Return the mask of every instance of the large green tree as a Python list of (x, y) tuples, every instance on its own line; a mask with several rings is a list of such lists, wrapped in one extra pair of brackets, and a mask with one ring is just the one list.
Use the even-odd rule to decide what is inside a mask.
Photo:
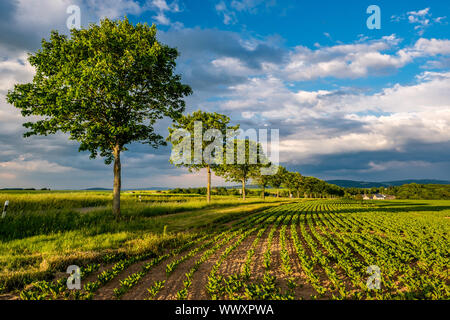
[[(173, 146), (173, 151), (170, 160), (174, 165), (187, 167), (191, 172), (206, 168), (207, 174), (207, 202), (211, 201), (211, 170), (215, 170), (223, 161), (223, 152), (225, 145), (225, 138), (228, 130), (230, 132), (239, 129), (239, 125), (233, 126), (229, 126), (230, 118), (223, 114), (203, 112), (199, 110), (190, 114), (184, 115), (176, 120), (172, 127), (168, 127), (169, 133), (167, 140), (171, 142)], [(181, 147), (182, 143), (185, 146)]]
[(38, 116), (37, 120), (23, 125), (30, 130), (24, 136), (53, 134), (59, 131), (69, 134), (70, 139), (80, 142), (79, 151), (89, 151), (92, 159), (99, 155), (105, 158), (106, 165), (114, 161), (114, 172), (113, 211), (118, 219), (120, 214), (121, 168), (120, 156), (130, 142), (136, 141), (156, 147), (165, 144), (164, 138), (154, 131), (155, 122), (165, 116), (176, 120), (185, 109), (184, 96), (191, 94), (191, 88), (181, 83), (181, 77), (174, 74), (178, 54), (177, 50), (162, 44), (156, 38), (156, 27), (145, 24), (132, 25), (126, 17), (123, 21), (102, 20), (99, 25), (91, 25), (85, 29), (72, 29), (70, 38), (53, 30), (49, 40), (42, 40), (42, 48), (29, 56), (29, 62), (35, 68), (36, 73), (31, 83), (15, 85), (14, 89), (7, 94), (7, 101), (20, 109), (23, 116)]

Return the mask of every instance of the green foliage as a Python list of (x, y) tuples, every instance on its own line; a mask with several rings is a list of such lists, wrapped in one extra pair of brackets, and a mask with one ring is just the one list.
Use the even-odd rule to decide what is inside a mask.
[(278, 168), (275, 174), (274, 175), (270, 175), (268, 176), (269, 182), (267, 183), (273, 187), (279, 189), (283, 183), (284, 177), (287, 172), (286, 168), (285, 168), (282, 166), (278, 166)]
[(149, 299), (153, 299), (158, 293), (162, 288), (163, 290), (166, 280), (161, 280), (163, 281), (157, 281), (150, 287), (152, 288), (147, 289), (149, 293)]
[(364, 194), (372, 195), (378, 193), (394, 196), (399, 199), (420, 199), (429, 200), (450, 199), (450, 185), (428, 184), (420, 184), (413, 183), (400, 186), (380, 187), (379, 188), (375, 187), (369, 189), (352, 187), (350, 188), (344, 188), (348, 195), (352, 196), (356, 196)]
[(25, 123), (24, 126), (30, 130), (24, 136), (53, 134), (59, 131), (70, 134), (70, 139), (80, 141), (80, 151), (89, 151), (92, 157), (96, 157), (98, 153), (105, 158), (107, 163), (111, 163), (113, 150), (117, 145), (122, 151), (125, 145), (137, 140), (155, 147), (164, 143), (161, 136), (155, 133), (153, 126), (157, 120), (165, 116), (173, 118), (179, 117), (184, 109), (183, 97), (191, 93), (191, 88), (180, 83), (180, 75), (173, 75), (178, 50), (159, 43), (156, 38), (156, 27), (143, 24), (132, 25), (126, 18), (122, 21), (102, 20), (99, 25), (91, 24), (89, 28), (80, 30), (72, 29), (70, 38), (55, 31), (51, 33), (50, 40), (42, 40), (42, 48), (29, 56), (29, 62), (37, 71), (31, 83), (15, 85), (14, 89), (7, 94), (8, 102), (20, 109), (23, 116), (41, 116), (40, 120)]
[(69, 134), (70, 139), (80, 142), (79, 151), (89, 151), (91, 159), (99, 155), (105, 158), (105, 163), (110, 164), (114, 159), (114, 186), (113, 209), (117, 219), (120, 215), (121, 167), (120, 152), (127, 150), (126, 145), (136, 141), (156, 148), (166, 143), (154, 129), (155, 122), (165, 116), (176, 120), (185, 109), (184, 97), (192, 92), (190, 87), (181, 83), (181, 77), (174, 74), (178, 53), (176, 49), (169, 47), (158, 42), (156, 36), (156, 27), (138, 23), (135, 27), (126, 18), (122, 21), (102, 20), (99, 25), (92, 24), (86, 29), (72, 29), (70, 38), (53, 30), (49, 40), (42, 39), (42, 49), (29, 56), (28, 60), (35, 69), (36, 73), (31, 83), (17, 84), (7, 95), (7, 101), (19, 109), (24, 117), (37, 116), (39, 120), (23, 123), (28, 130), (23, 136), (54, 134), (60, 132)]
[(303, 178), (301, 174), (297, 172), (286, 172), (284, 176), (283, 185), (287, 188), (288, 188), (290, 192), (294, 192), (295, 191), (300, 192), (303, 186)]
[[(233, 147), (232, 152), (227, 151), (224, 157), (224, 163), (218, 166), (215, 170), (216, 175), (223, 177), (227, 181), (238, 182), (242, 182), (242, 193), (245, 200), (245, 182), (252, 177), (259, 177), (261, 174), (261, 169), (270, 165), (263, 151), (262, 145), (249, 139), (241, 140), (235, 139), (233, 142)], [(226, 158), (233, 155), (234, 161)]]
[(425, 185), (412, 183), (410, 184), (399, 186), (390, 187), (386, 190), (386, 194), (393, 195), (400, 199), (450, 199), (450, 185), (439, 185), (431, 184)]
[[(178, 146), (183, 140), (183, 136), (177, 136), (181, 129), (190, 135), (190, 144), (188, 147), (192, 151), (190, 159), (185, 157), (187, 156), (172, 152), (170, 162), (178, 166), (183, 166), (188, 167), (190, 171), (197, 170), (209, 166), (213, 169), (220, 163), (216, 163), (211, 159), (215, 157), (220, 161), (222, 158), (222, 153), (225, 146), (225, 139), (227, 130), (235, 130), (239, 129), (239, 125), (233, 126), (229, 126), (230, 118), (221, 114), (204, 112), (199, 110), (190, 114), (184, 115), (178, 118), (172, 127), (168, 127), (169, 135), (166, 141), (170, 141), (174, 147)], [(214, 141), (220, 136), (215, 136), (211, 137), (212, 141), (206, 139), (205, 135), (208, 130), (216, 130), (216, 133), (221, 134), (221, 141)], [(214, 142), (223, 149), (219, 154), (217, 149), (208, 150), (208, 146), (213, 144)], [(199, 148), (200, 152), (201, 161), (195, 161), (200, 159), (195, 159), (195, 147)], [(195, 122), (202, 123), (201, 131), (195, 133)], [(194, 143), (196, 134), (199, 140), (197, 145)], [(206, 154), (210, 154), (211, 158), (205, 157)]]

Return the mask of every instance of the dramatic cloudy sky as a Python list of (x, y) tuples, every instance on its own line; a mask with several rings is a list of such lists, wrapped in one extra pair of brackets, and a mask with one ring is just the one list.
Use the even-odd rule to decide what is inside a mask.
[[(61, 135), (23, 139), (22, 118), (17, 110), (5, 101), (6, 92), (15, 84), (32, 80), (33, 70), (26, 61), (27, 53), (38, 49), (41, 40), (54, 28), (66, 34), (67, 7), (74, 4), (80, 6), (82, 26), (97, 22), (103, 17), (120, 18), (126, 15), (134, 22), (155, 23), (159, 30), (159, 40), (178, 48), (180, 52), (177, 71), (195, 92), (187, 99), (188, 111), (202, 109), (227, 114), (244, 128), (271, 128), (280, 130), (280, 161), (289, 169), (326, 179), (390, 180), (413, 178), (450, 179), (450, 2), (439, 0), (417, 1), (381, 1), (351, 0), (345, 1), (241, 0), (1, 0), (0, 8), (0, 187), (37, 187), (68, 188), (109, 187), (112, 183), (112, 168), (104, 165), (102, 159), (90, 160), (87, 153), (78, 153), (78, 144)], [(123, 159), (124, 188), (160, 186), (197, 186), (203, 184), (204, 176), (189, 174), (186, 170), (173, 168), (168, 162), (170, 148), (152, 149), (145, 145), (133, 144)], [(381, 30), (368, 30), (366, 8), (375, 3), (381, 8)], [(158, 127), (161, 134), (167, 135), (168, 122), (161, 122)], [(213, 182), (221, 184), (221, 180), (217, 178)]]

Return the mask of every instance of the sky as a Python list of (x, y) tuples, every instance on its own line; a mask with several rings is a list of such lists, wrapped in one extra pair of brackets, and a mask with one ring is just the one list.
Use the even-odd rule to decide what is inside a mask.
[[(26, 83), (32, 80), (34, 71), (27, 61), (27, 53), (36, 51), (53, 28), (67, 35), (68, 6), (79, 5), (82, 28), (103, 18), (120, 19), (126, 15), (133, 23), (156, 24), (160, 41), (179, 50), (176, 72), (182, 76), (182, 81), (192, 87), (194, 93), (186, 99), (186, 113), (199, 109), (226, 114), (243, 128), (258, 128), (278, 129), (280, 133), (280, 162), (290, 170), (324, 179), (347, 179), (373, 181), (412, 179), (450, 179), (450, 2), (438, 0), (418, 1), (380, 1), (350, 0), (344, 1), (216, 0), (1, 0), (0, 8), (0, 187), (26, 187), (64, 189), (112, 186), (112, 167), (105, 165), (102, 158), (91, 160), (87, 152), (78, 152), (78, 143), (61, 134), (51, 136), (23, 138), (25, 120), (16, 108), (6, 102), (6, 93), (17, 83)], [(122, 157), (123, 188), (204, 186), (205, 172), (193, 173), (169, 164), (170, 146), (157, 149), (134, 142)], [(371, 4), (380, 8), (380, 29), (369, 29), (366, 22), (373, 13), (366, 13)], [(157, 131), (165, 137), (171, 121), (163, 120), (157, 124)], [(223, 179), (214, 176), (213, 185), (224, 185)]]

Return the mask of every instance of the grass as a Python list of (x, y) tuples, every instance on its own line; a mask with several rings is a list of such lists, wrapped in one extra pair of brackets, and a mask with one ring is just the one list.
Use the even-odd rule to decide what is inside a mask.
[[(277, 204), (281, 199), (268, 199), (264, 201), (258, 198), (250, 198), (244, 202), (235, 197), (226, 196), (218, 197), (209, 204), (200, 196), (185, 196), (146, 192), (124, 193), (122, 197), (122, 220), (116, 221), (112, 215), (110, 204), (112, 197), (110, 192), (101, 192), (7, 191), (0, 193), (0, 201), (10, 200), (10, 205), (5, 219), (0, 220), (0, 287), (5, 291), (15, 288), (20, 288), (32, 281), (46, 279), (59, 270), (64, 272), (66, 267), (71, 264), (83, 265), (101, 260), (104, 255), (114, 252), (122, 252), (128, 255), (132, 255), (151, 250), (157, 253), (174, 243), (181, 243), (191, 235), (200, 232), (200, 228), (207, 226), (214, 228), (215, 223), (229, 221)], [(137, 199), (141, 194), (141, 202)]]
[[(263, 226), (256, 223), (252, 225), (246, 218), (269, 207), (280, 215), (269, 237), (281, 226), (281, 240), (283, 266), (292, 256), (286, 256), (287, 251), (283, 249), (290, 238), (283, 233), (290, 233), (302, 266), (311, 266), (308, 276), (314, 288), (321, 292), (322, 287), (316, 274), (301, 241), (299, 243), (296, 227), (287, 229), (288, 221), (283, 221), (285, 216), (297, 212), (290, 223), (301, 226), (301, 234), (329, 279), (342, 290), (337, 297), (346, 297), (350, 294), (335, 273), (329, 262), (331, 258), (353, 275), (357, 273), (354, 266), (349, 267), (350, 260), (331, 245), (335, 243), (341, 248), (348, 245), (369, 263), (380, 262), (387, 277), (385, 283), (389, 288), (394, 284), (396, 270), (404, 267), (404, 260), (415, 256), (418, 268), (434, 266), (426, 272), (440, 279), (442, 275), (441, 268), (446, 262), (449, 256), (437, 255), (433, 258), (434, 250), (445, 248), (447, 241), (450, 201), (409, 200), (383, 201), (331, 201), (323, 200), (300, 203), (296, 200), (287, 206), (278, 207), (281, 202), (291, 202), (291, 200), (267, 198), (266, 202), (256, 197), (241, 202), (237, 197), (217, 197), (208, 205), (203, 197), (148, 193), (124, 193), (122, 220), (116, 221), (112, 215), (109, 202), (112, 196), (107, 192), (63, 192), (17, 193), (7, 192), (0, 195), (16, 204), (0, 222), (0, 292), (17, 292), (29, 283), (39, 280), (51, 280), (60, 272), (64, 273), (68, 265), (85, 266), (92, 263), (103, 265), (118, 261), (113, 257), (136, 259), (140, 256), (153, 257), (165, 255), (173, 249), (182, 247), (197, 237), (218, 234), (242, 223), (254, 231)], [(411, 297), (436, 294), (440, 297), (441, 293), (430, 290), (419, 291), (420, 283), (434, 284), (418, 277), (417, 269), (407, 268), (401, 281), (409, 285)], [(324, 255), (320, 246), (315, 246), (315, 241), (320, 241), (323, 247), (327, 246), (328, 254)], [(242, 241), (250, 229), (237, 235)], [(391, 250), (398, 243), (403, 250)], [(327, 241), (331, 233), (335, 238), (332, 243)], [(234, 250), (236, 242), (226, 252)], [(179, 297), (184, 297), (188, 293), (183, 291)], [(138, 201), (137, 195), (141, 195), (142, 201)], [(191, 274), (185, 278), (191, 282)], [(190, 284), (186, 282), (186, 291)], [(388, 268), (382, 263), (388, 263)]]
[[(73, 264), (85, 266), (91, 263), (105, 264), (105, 258), (119, 254), (131, 257), (150, 252), (156, 256), (183, 245), (196, 236), (215, 233), (221, 228), (227, 228), (228, 223), (242, 221), (251, 214), (293, 200), (268, 197), (263, 201), (257, 197), (251, 197), (244, 201), (232, 196), (215, 196), (213, 201), (208, 204), (204, 196), (194, 195), (176, 195), (165, 192), (139, 191), (122, 193), (122, 219), (116, 222), (111, 212), (111, 192), (101, 191), (80, 192), (70, 191), (57, 192), (53, 191), (0, 191), (0, 202), (10, 200), (10, 206), (5, 219), (0, 219), (0, 293), (19, 290), (33, 281), (52, 279), (59, 272), (65, 272), (67, 266)], [(396, 228), (398, 223), (403, 222), (398, 228), (420, 226), (430, 243), (443, 242), (441, 234), (447, 234), (450, 201), (442, 200), (396, 200), (394, 201), (363, 201), (337, 207), (333, 213), (350, 218), (354, 216), (355, 204), (358, 204), (358, 217), (374, 223)], [(329, 202), (323, 199), (323, 205), (315, 206), (315, 213), (326, 216), (329, 210), (326, 206)]]

